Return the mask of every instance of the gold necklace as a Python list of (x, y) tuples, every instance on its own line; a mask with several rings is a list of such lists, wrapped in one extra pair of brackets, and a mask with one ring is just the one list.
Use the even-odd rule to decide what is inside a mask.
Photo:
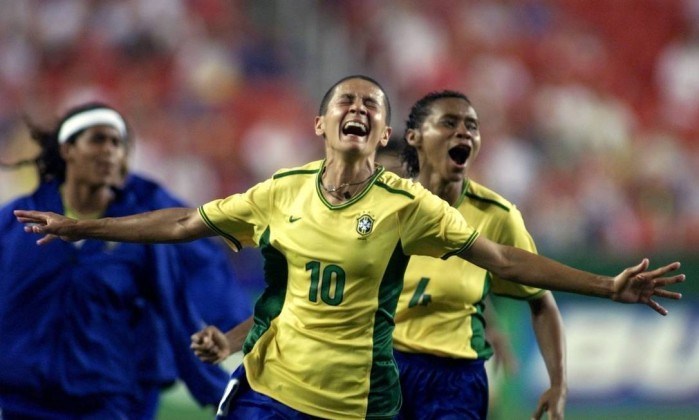
[[(325, 186), (321, 174), (320, 184), (321, 188), (337, 198), (347, 199), (351, 198), (351, 194), (347, 191), (344, 192), (341, 197), (336, 193), (340, 190), (347, 187), (352, 186), (363, 184), (373, 177), (378, 169), (377, 167), (367, 178), (360, 181), (343, 183), (337, 186), (333, 186), (331, 185), (327, 187)], [(326, 172), (324, 167), (323, 174)]]

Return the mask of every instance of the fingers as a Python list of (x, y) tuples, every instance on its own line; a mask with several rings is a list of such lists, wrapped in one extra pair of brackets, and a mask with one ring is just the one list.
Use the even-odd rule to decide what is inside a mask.
[(221, 361), (219, 350), (215, 345), (209, 347), (210, 343), (201, 344), (193, 343), (190, 347), (195, 355), (203, 362), (215, 364)]
[(54, 240), (59, 237), (57, 236), (52, 234), (48, 234), (36, 241), (37, 245), (44, 245)]
[(202, 349), (209, 348), (214, 345), (212, 338), (212, 333), (208, 327), (196, 333), (192, 334), (190, 338), (192, 342), (191, 347), (196, 348)]
[(646, 303), (647, 307), (648, 306), (659, 314), (664, 316), (668, 314), (668, 311), (662, 306), (652, 299), (649, 299)]
[(658, 278), (654, 280), (654, 284), (658, 287), (662, 287), (678, 283), (685, 281), (686, 277), (684, 274), (680, 274), (675, 276), (670, 277)]
[(209, 326), (196, 333), (192, 334), (190, 338), (191, 340), (190, 348), (199, 359), (204, 362), (214, 364), (219, 363), (224, 360), (223, 351), (216, 342), (216, 327)]
[(663, 289), (655, 289), (653, 295), (660, 297), (674, 300), (678, 300), (682, 298), (682, 294), (678, 292), (674, 292)]
[(223, 349), (227, 347), (228, 346), (228, 342), (226, 337), (223, 333), (219, 332), (217, 332), (213, 334), (212, 339), (215, 344), (220, 348)]
[(672, 263), (658, 268), (654, 270), (649, 271), (645, 274), (652, 276), (653, 278), (657, 278), (663, 276), (669, 272), (674, 271), (680, 268), (681, 265), (680, 262), (674, 262)]
[(643, 272), (648, 268), (649, 264), (649, 260), (648, 258), (644, 258), (638, 265), (631, 267), (626, 270), (631, 276), (634, 276), (639, 274)]
[(19, 217), (34, 218), (38, 212), (34, 211), (26, 210), (14, 210), (13, 213), (16, 217), (21, 218)]
[(39, 222), (41, 221), (35, 218), (32, 218), (24, 216), (16, 216), (16, 220), (22, 223), (26, 224), (30, 224)]
[(14, 210), (13, 213), (18, 221), (25, 223), (43, 223), (47, 218), (47, 213), (35, 211), (19, 210)]
[(536, 409), (532, 415), (531, 418), (536, 420), (540, 419), (543, 415), (545, 410), (546, 410), (546, 405), (545, 401), (539, 401), (538, 405), (537, 405)]

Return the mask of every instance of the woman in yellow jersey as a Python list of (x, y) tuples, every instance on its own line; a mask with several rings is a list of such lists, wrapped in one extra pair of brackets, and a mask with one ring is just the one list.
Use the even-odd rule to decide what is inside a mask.
[(278, 415), (282, 418), (393, 418), (401, 406), (400, 386), (392, 348), (393, 319), (409, 254), (448, 258), (457, 255), (509, 280), (538, 287), (568, 291), (630, 303), (642, 303), (665, 315), (666, 310), (653, 299), (658, 296), (677, 300), (681, 296), (663, 287), (683, 281), (684, 275), (664, 276), (680, 266), (676, 262), (648, 272), (648, 259), (614, 277), (590, 274), (517, 248), (501, 245), (479, 236), (458, 211), (418, 184), (393, 174), (374, 164), (377, 147), (385, 145), (390, 136), (390, 103), (381, 86), (369, 77), (358, 75), (341, 79), (325, 93), (314, 125), (316, 134), (324, 139), (326, 158), (297, 168), (282, 170), (245, 192), (208, 203), (198, 208), (172, 208), (127, 217), (77, 221), (49, 212), (19, 210), (14, 213), (30, 232), (46, 235), (36, 242), (43, 245), (57, 237), (71, 241), (89, 237), (128, 242), (179, 242), (219, 234), (235, 248), (257, 245), (264, 256), (267, 287), (256, 302), (253, 325), (244, 345), (243, 365), (234, 374), (218, 409), (221, 418), (255, 418)]
[[(488, 406), (488, 383), (484, 363), (494, 352), (485, 338), (485, 299), (490, 293), (528, 301), (531, 310), (534, 329), (552, 385), (542, 396), (532, 417), (539, 418), (545, 410), (551, 419), (562, 419), (566, 397), (565, 346), (561, 317), (551, 292), (510, 282), (486, 270), (461, 259), (441, 259), (415, 255), (410, 261), (404, 279), (404, 287), (396, 311), (394, 337), (395, 356), (400, 370), (400, 378), (404, 401), (400, 417), (404, 419), (452, 418), (485, 419)], [(457, 209), (481, 235), (495, 242), (536, 253), (536, 248), (524, 225), (521, 214), (515, 206), (496, 193), (466, 177), (469, 167), (480, 151), (481, 143), (478, 117), (468, 98), (460, 92), (443, 91), (431, 93), (418, 100), (412, 107), (407, 121), (402, 156), (408, 175)]]

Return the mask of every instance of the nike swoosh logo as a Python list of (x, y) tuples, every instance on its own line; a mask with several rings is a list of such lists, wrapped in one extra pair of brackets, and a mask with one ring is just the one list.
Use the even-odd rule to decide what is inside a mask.
[(293, 223), (301, 219), (301, 217), (296, 217), (296, 218), (292, 216), (289, 217), (289, 222), (292, 223)]

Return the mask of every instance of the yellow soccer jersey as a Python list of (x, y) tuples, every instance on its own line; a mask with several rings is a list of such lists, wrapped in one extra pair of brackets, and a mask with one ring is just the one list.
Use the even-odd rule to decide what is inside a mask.
[(419, 185), (379, 168), (364, 191), (341, 205), (328, 204), (320, 189), (320, 175), (325, 161), (317, 161), (295, 169), (279, 171), (270, 179), (255, 186), (246, 192), (208, 203), (200, 207), (200, 214), (209, 226), (235, 246), (258, 245), (265, 259), (264, 268), (267, 286), (255, 305), (254, 324), (244, 346), (244, 365), (252, 388), (304, 413), (324, 418), (392, 417), (398, 412), (401, 402), (397, 370), (392, 355), (393, 318), (409, 253), (445, 257), (469, 247), (478, 235), (455, 209)]
[[(530, 299), (544, 294), (543, 290), (514, 283), (491, 275), (485, 270), (460, 258), (452, 258), (445, 260), (421, 256), (411, 257), (405, 276), (404, 286), (396, 312), (394, 336), (395, 349), (406, 352), (431, 354), (444, 357), (475, 359), (479, 358), (488, 359), (492, 354), (492, 350), (485, 340), (483, 319), (484, 299), (489, 292), (517, 299)], [(534, 242), (525, 227), (521, 214), (515, 206), (494, 192), (472, 181), (466, 181), (462, 194), (455, 206), (464, 216), (465, 220), (484, 236), (495, 242), (518, 247), (536, 253)]]

